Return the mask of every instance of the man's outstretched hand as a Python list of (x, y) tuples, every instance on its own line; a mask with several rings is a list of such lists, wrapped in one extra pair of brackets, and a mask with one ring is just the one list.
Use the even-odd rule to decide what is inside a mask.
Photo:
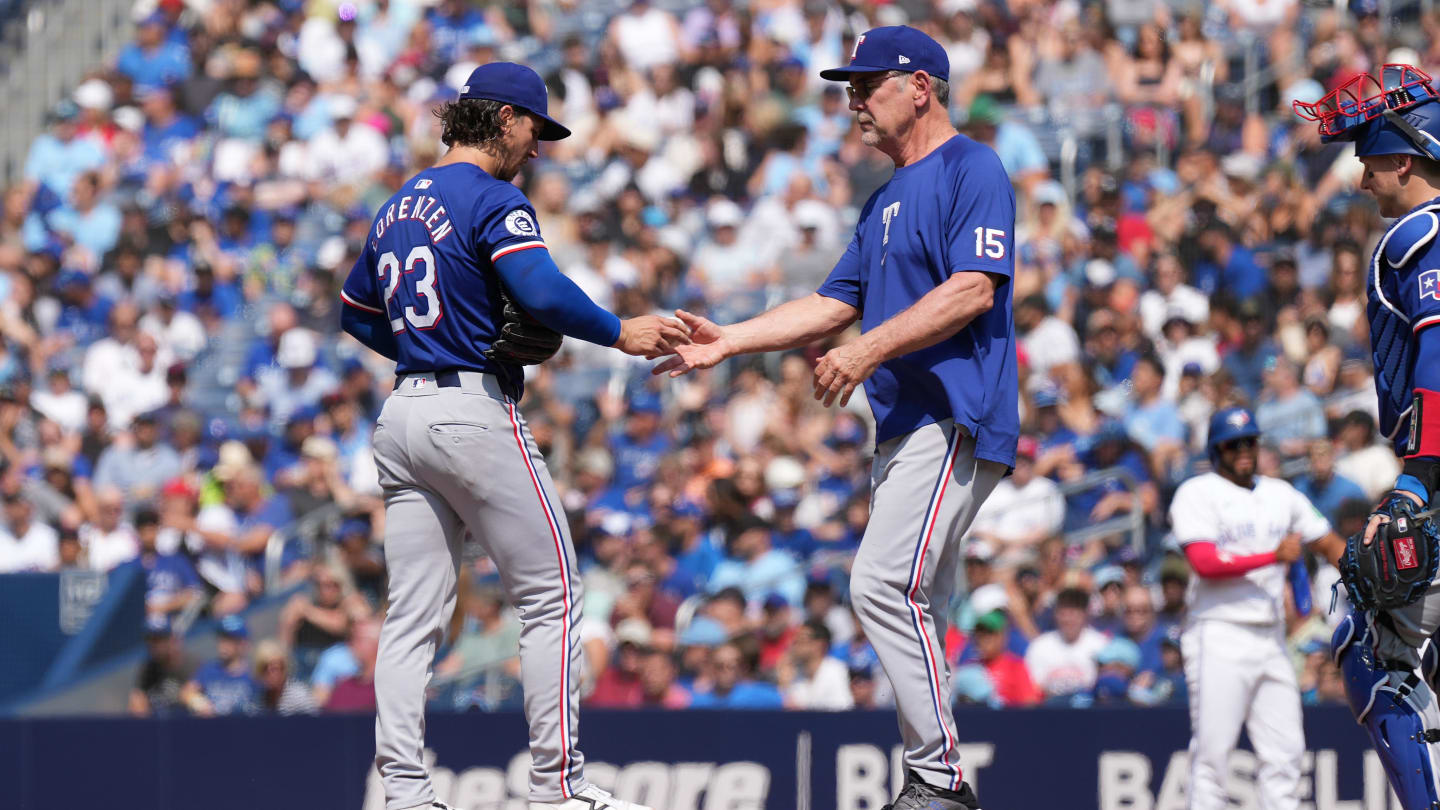
[(621, 321), (621, 333), (613, 347), (633, 356), (641, 356), (650, 359), (674, 353), (676, 347), (686, 344), (691, 340), (686, 327), (682, 322), (653, 315), (643, 315)]
[(651, 370), (656, 375), (668, 372), (670, 377), (679, 377), (693, 370), (710, 368), (737, 353), (733, 344), (726, 336), (722, 327), (703, 317), (681, 310), (676, 310), (676, 316), (689, 330), (689, 343), (675, 346), (675, 354)]

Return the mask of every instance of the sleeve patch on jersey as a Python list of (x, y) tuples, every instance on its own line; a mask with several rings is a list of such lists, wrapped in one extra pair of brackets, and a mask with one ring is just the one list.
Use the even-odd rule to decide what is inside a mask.
[(1418, 277), (1418, 283), (1419, 289), (1418, 294), (1420, 299), (1430, 298), (1440, 301), (1440, 269), (1433, 269), (1422, 272)]
[(522, 209), (518, 209), (509, 213), (505, 219), (506, 229), (514, 236), (533, 237), (538, 235), (538, 230), (533, 219), (528, 212)]
[(1385, 245), (1385, 256), (1390, 265), (1397, 268), (1405, 266), (1422, 249), (1431, 242), (1440, 230), (1440, 221), (1433, 212), (1421, 210), (1402, 220), (1387, 237)]

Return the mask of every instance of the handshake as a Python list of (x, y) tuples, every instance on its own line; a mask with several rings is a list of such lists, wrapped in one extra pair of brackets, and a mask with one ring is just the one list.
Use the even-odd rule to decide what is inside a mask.
[(684, 321), (655, 315), (644, 315), (622, 320), (620, 334), (613, 347), (627, 354), (652, 359), (677, 353), (677, 348), (692, 344), (692, 330)]

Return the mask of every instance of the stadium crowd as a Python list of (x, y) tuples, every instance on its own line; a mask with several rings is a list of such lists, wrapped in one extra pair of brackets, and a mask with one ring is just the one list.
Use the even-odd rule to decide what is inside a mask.
[[(750, 0), (478, 3), (465, 0), (138, 0), (135, 39), (55, 107), (0, 211), (0, 572), (141, 568), (146, 582), (148, 660), (130, 698), (135, 713), (354, 710), (373, 706), (373, 666), (384, 594), (383, 511), (368, 435), (392, 379), (389, 364), (338, 332), (338, 293), (380, 200), (442, 150), (434, 110), (476, 64), (503, 58), (535, 65), (551, 85), (551, 113), (574, 130), (520, 177), (557, 264), (595, 300), (625, 317), (683, 306), (726, 323), (820, 284), (845, 244), (861, 204), (892, 172), (888, 158), (860, 143), (842, 86), (819, 80), (820, 67), (843, 63), (859, 31), (907, 22), (945, 42), (951, 62), (951, 111), (964, 133), (996, 148), (1018, 191), (1015, 299), (1024, 431), (1014, 472), (988, 500), (962, 556), (964, 583), (947, 640), (959, 702), (998, 706), (1183, 701), (1177, 633), (1190, 569), (1167, 537), (1167, 499), (1181, 480), (1206, 468), (1205, 423), (1217, 406), (1250, 405), (1265, 433), (1261, 471), (1290, 478), (1348, 535), (1399, 469), (1377, 428), (1365, 319), (1365, 265), (1382, 223), (1356, 187), (1358, 164), (1290, 113), (1290, 105), (1385, 61), (1439, 62), (1437, 29), (1440, 15), (1393, 26), (1368, 4), (1303, 6), (1296, 0), (1012, 0)], [(530, 371), (523, 409), (560, 489), (584, 571), (588, 703), (612, 707), (845, 709), (888, 704), (889, 687), (847, 604), (847, 568), (868, 514), (869, 407), (825, 410), (810, 397), (810, 366), (823, 349), (744, 361), (671, 382), (618, 353), (570, 340), (558, 359)], [(518, 630), (486, 559), (469, 559), (451, 641), (437, 667), (435, 704), (456, 709), (517, 707)], [(1315, 560), (1316, 616), (1292, 616), (1292, 645), (1307, 701), (1336, 699), (1339, 679), (1322, 661), (1332, 573)], [(219, 659), (194, 666), (171, 623), (199, 608), (218, 620)], [(245, 610), (268, 592), (304, 583), (281, 611), (278, 634), (251, 642)], [(319, 529), (294, 530), (301, 517), (324, 513)]]

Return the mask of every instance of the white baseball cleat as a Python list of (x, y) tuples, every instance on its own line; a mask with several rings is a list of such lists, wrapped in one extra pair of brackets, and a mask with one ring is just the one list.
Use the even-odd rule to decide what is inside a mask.
[(592, 784), (570, 799), (560, 803), (531, 802), (528, 810), (652, 810), (652, 808), (618, 799)]

